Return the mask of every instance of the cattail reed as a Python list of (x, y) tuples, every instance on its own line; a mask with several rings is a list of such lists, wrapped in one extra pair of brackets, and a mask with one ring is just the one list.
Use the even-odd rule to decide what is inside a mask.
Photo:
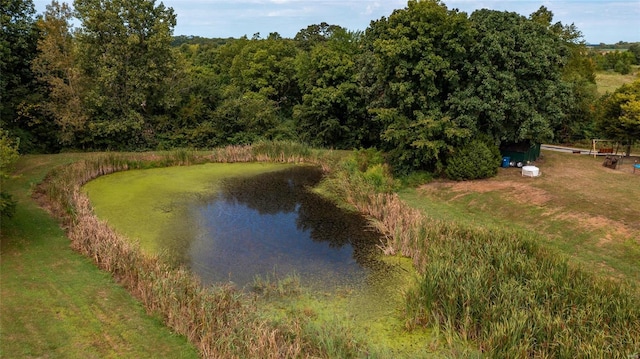
[[(304, 329), (311, 323), (303, 317), (295, 318), (279, 323), (268, 323), (257, 314), (255, 303), (248, 294), (239, 291), (230, 284), (204, 288), (193, 274), (185, 269), (172, 267), (156, 256), (145, 255), (137, 246), (113, 231), (109, 226), (94, 215), (87, 197), (80, 189), (83, 184), (100, 176), (130, 169), (193, 164), (207, 161), (228, 162), (246, 162), (260, 160), (278, 162), (308, 162), (319, 161), (317, 155), (310, 161), (304, 157), (311, 151), (304, 146), (287, 143), (262, 144), (255, 148), (251, 146), (232, 146), (206, 153), (182, 150), (161, 154), (104, 154), (51, 171), (36, 191), (48, 209), (59, 218), (66, 229), (73, 249), (92, 259), (98, 267), (108, 272), (143, 304), (147, 311), (161, 316), (166, 324), (176, 332), (186, 337), (200, 352), (204, 358), (287, 358), (328, 357), (326, 348), (316, 342)], [(278, 293), (288, 293), (296, 290), (296, 278), (292, 277), (284, 282), (273, 284)], [(356, 357), (354, 338), (343, 337), (344, 345), (350, 348), (348, 357)], [(319, 342), (334, 341), (330, 336), (334, 333), (324, 333), (327, 339)]]

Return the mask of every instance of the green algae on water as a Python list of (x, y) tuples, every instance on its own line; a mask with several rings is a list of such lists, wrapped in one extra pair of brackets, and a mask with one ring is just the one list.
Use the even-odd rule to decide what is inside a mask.
[[(385, 257), (380, 254), (381, 270), (371, 270), (363, 283), (324, 291), (316, 286), (292, 292), (279, 298), (269, 298), (261, 300), (259, 309), (263, 316), (271, 321), (284, 321), (285, 317), (299, 316), (305, 318), (310, 337), (318, 341), (328, 340), (322, 346), (336, 346), (325, 349), (336, 357), (341, 357), (348, 343), (331, 343), (329, 339), (342, 336), (356, 344), (357, 357), (386, 358), (420, 358), (437, 357), (442, 354), (443, 346), (438, 335), (424, 329), (406, 330), (404, 319), (404, 293), (416, 283), (417, 275), (409, 259), (398, 257)], [(190, 203), (201, 200), (206, 201), (221, 188), (222, 180), (232, 177), (243, 177), (278, 171), (292, 167), (291, 165), (256, 163), (236, 164), (208, 164), (185, 167), (174, 167), (123, 172), (101, 177), (84, 186), (98, 217), (108, 220), (112, 227), (127, 237), (139, 242), (142, 250), (149, 254), (163, 254), (178, 263), (183, 263), (199, 225), (189, 214)]]
[(145, 253), (153, 255), (166, 254), (173, 260), (180, 260), (188, 246), (188, 238), (192, 237), (195, 226), (190, 221), (185, 214), (188, 204), (197, 199), (210, 195), (216, 191), (219, 181), (225, 178), (241, 176), (250, 176), (262, 173), (281, 170), (292, 165), (261, 163), (228, 164), (211, 163), (200, 165), (137, 170), (116, 173), (100, 177), (88, 183), (84, 187), (97, 216), (108, 221), (117, 232), (137, 242)]

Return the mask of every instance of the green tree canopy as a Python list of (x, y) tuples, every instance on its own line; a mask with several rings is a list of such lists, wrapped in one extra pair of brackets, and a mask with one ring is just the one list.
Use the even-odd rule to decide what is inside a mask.
[(0, 7), (0, 115), (2, 120), (7, 121), (14, 120), (17, 102), (22, 94), (26, 93), (26, 84), (31, 80), (30, 61), (35, 55), (35, 39), (37, 35), (34, 24), (35, 9), (32, 0), (0, 0)]
[(623, 85), (612, 94), (605, 95), (601, 100), (599, 115), (597, 121), (597, 128), (603, 136), (609, 139), (617, 140), (627, 145), (627, 155), (630, 155), (631, 145), (640, 139), (640, 80), (637, 80), (632, 83)]
[(358, 81), (359, 34), (337, 29), (332, 32), (328, 40), (314, 44), (310, 51), (300, 53), (297, 59), (297, 76), (302, 95), (302, 102), (294, 108), (293, 116), (302, 139), (314, 145), (351, 149), (370, 145), (375, 128), (366, 122), (366, 105)]
[[(451, 146), (462, 142), (473, 135), (472, 128), (445, 115), (447, 99), (460, 84), (460, 71), (466, 59), (466, 48), (471, 46), (472, 34), (470, 24), (465, 14), (454, 10), (450, 11), (438, 1), (409, 1), (407, 8), (395, 11), (389, 18), (383, 18), (372, 23), (364, 36), (374, 61), (362, 70), (375, 74), (369, 91), (370, 111), (383, 128), (382, 135), (383, 149), (389, 151), (398, 169), (405, 171), (416, 169), (433, 169), (441, 166)], [(371, 78), (365, 73), (362, 78)]]
[(82, 97), (84, 90), (84, 82), (77, 63), (77, 51), (73, 37), (72, 29), (73, 11), (66, 3), (53, 2), (47, 7), (43, 17), (37, 21), (37, 25), (40, 30), (41, 36), (38, 42), (38, 54), (32, 64), (32, 68), (38, 79), (48, 87), (48, 99), (45, 103), (45, 108), (53, 118), (59, 128), (57, 132), (57, 140), (65, 146), (88, 145), (89, 137), (86, 126), (87, 116), (82, 105)]
[(31, 110), (36, 106), (39, 100), (39, 91), (30, 67), (33, 59), (36, 55), (36, 45), (38, 34), (35, 24), (35, 9), (32, 0), (0, 0), (0, 127), (10, 130), (22, 138), (21, 146), (29, 146), (36, 141), (30, 131), (31, 123), (21, 115)]
[(531, 20), (515, 13), (494, 11), (485, 9), (474, 12), (470, 18), (474, 31), (474, 41), (468, 52), (466, 62), (462, 72), (462, 84), (447, 102), (450, 106), (449, 115), (470, 126), (475, 125), (476, 130), (486, 134), (501, 142), (519, 142), (527, 140), (538, 142), (552, 140), (554, 128), (565, 116), (563, 108), (570, 99), (569, 87), (562, 80), (563, 66), (566, 60), (564, 41), (546, 25), (550, 18), (551, 14), (538, 14)]
[(164, 113), (167, 98), (168, 80), (173, 79), (175, 60), (171, 50), (172, 32), (177, 20), (172, 8), (167, 8), (161, 3), (157, 6), (154, 0), (74, 0), (77, 17), (82, 22), (77, 34), (79, 63), (90, 84), (85, 94), (85, 104), (90, 120), (88, 127), (94, 138), (94, 144), (98, 147), (109, 147), (118, 146), (133, 148), (143, 147), (154, 135), (153, 121), (155, 116)]

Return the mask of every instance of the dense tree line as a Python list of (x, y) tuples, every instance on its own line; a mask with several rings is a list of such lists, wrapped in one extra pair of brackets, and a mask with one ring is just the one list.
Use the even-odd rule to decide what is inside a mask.
[(436, 1), (409, 1), (406, 7), (373, 22), (363, 33), (324, 23), (308, 26), (290, 40), (272, 32), (266, 38), (212, 39), (172, 35), (177, 19), (172, 9), (152, 0), (74, 0), (73, 6), (53, 0), (44, 13), (36, 16), (31, 0), (2, 0), (1, 77), (1, 126), (20, 139), (21, 151), (58, 151), (63, 149), (136, 150), (188, 147), (203, 148), (264, 140), (293, 139), (317, 146), (345, 149), (374, 147), (386, 152), (397, 171), (407, 172), (416, 170), (441, 171), (460, 149), (468, 149), (473, 140), (482, 142), (490, 150), (502, 143), (528, 141), (565, 141), (588, 137), (605, 127), (595, 125), (596, 114), (612, 112), (596, 111), (595, 72), (597, 65), (575, 27), (553, 22), (553, 14), (543, 7), (529, 16), (483, 9), (468, 15)]

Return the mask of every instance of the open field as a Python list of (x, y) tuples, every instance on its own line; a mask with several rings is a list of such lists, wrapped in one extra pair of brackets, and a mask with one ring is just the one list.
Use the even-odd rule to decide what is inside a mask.
[(542, 172), (541, 178), (522, 177), (518, 168), (501, 168), (497, 177), (485, 180), (458, 182), (437, 181), (415, 190), (409, 190), (402, 193), (402, 198), (414, 207), (419, 208), (431, 217), (470, 223), (487, 227), (520, 228), (539, 235), (539, 241), (545, 245), (569, 256), (573, 261), (607, 276), (627, 279), (640, 284), (640, 172), (632, 173), (633, 159), (626, 159), (615, 171), (601, 166), (603, 158), (551, 152), (546, 151), (536, 164)]
[(637, 79), (640, 73), (640, 66), (633, 66), (631, 73), (624, 75), (610, 71), (605, 72), (603, 71), (597, 73), (596, 78), (597, 90), (599, 95), (602, 95), (608, 92), (611, 93), (624, 84), (632, 82)]
[(2, 218), (0, 242), (1, 246), (0, 277), (0, 357), (7, 358), (119, 358), (123, 357), (140, 358), (198, 358), (198, 353), (184, 338), (173, 333), (157, 318), (147, 315), (143, 307), (123, 288), (115, 283), (109, 273), (98, 270), (91, 260), (73, 251), (67, 238), (57, 222), (52, 218), (31, 199), (32, 188), (54, 167), (72, 162), (88, 156), (81, 154), (22, 156), (17, 164), (13, 177), (5, 182), (6, 188), (18, 201), (17, 212), (12, 219)]

